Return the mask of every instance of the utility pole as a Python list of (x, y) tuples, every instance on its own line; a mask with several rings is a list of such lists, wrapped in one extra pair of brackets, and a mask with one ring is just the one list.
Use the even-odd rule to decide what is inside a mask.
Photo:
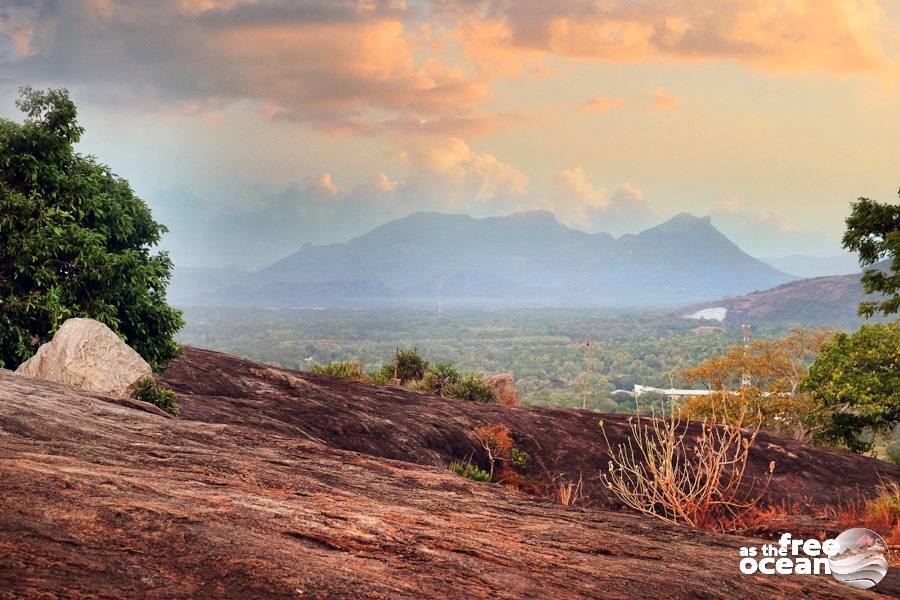
[(586, 361), (585, 370), (584, 385), (582, 405), (582, 410), (586, 409), (589, 392), (589, 385), (592, 357), (592, 343), (589, 339), (586, 343)]
[[(750, 331), (751, 327), (749, 323), (742, 324), (743, 342), (745, 359), (749, 359), (750, 343)], [(752, 382), (750, 373), (746, 371), (742, 374), (741, 387), (749, 387)]]

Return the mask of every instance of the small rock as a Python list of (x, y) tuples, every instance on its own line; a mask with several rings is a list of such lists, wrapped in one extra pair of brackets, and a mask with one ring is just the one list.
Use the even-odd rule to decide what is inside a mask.
[(73, 318), (64, 322), (50, 342), (42, 345), (35, 355), (17, 368), (15, 373), (64, 384), (79, 389), (113, 396), (126, 397), (132, 394), (138, 381), (152, 375), (152, 369), (141, 356), (118, 337), (110, 328), (96, 320), (83, 318)]

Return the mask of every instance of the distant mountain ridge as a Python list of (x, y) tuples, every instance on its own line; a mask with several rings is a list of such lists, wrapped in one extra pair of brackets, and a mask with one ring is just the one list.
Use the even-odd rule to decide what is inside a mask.
[[(861, 272), (848, 275), (817, 277), (790, 282), (769, 289), (731, 298), (689, 306), (678, 312), (683, 316), (699, 314), (707, 318), (712, 315), (720, 316), (724, 310), (724, 321), (731, 323), (784, 324), (800, 325), (808, 327), (833, 327), (851, 329), (858, 327), (864, 320), (855, 311), (862, 300), (877, 300), (881, 297), (865, 294), (861, 284)], [(877, 264), (875, 268), (887, 269), (887, 262)], [(879, 321), (877, 315), (872, 320)]]
[(333, 300), (339, 305), (441, 299), (452, 301), (499, 300), (538, 304), (671, 305), (748, 292), (792, 281), (793, 277), (746, 254), (713, 226), (709, 217), (700, 218), (684, 213), (638, 234), (616, 238), (606, 233), (591, 234), (566, 227), (549, 211), (533, 211), (502, 217), (476, 218), (464, 215), (421, 212), (387, 223), (345, 243), (305, 245), (296, 252), (254, 273), (239, 272), (232, 280), (186, 298), (174, 297), (175, 302), (229, 305), (298, 306), (321, 305)]

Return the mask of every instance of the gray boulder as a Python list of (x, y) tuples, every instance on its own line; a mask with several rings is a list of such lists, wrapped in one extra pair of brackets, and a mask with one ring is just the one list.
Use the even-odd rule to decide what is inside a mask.
[(138, 381), (152, 375), (152, 369), (142, 357), (118, 337), (110, 328), (96, 320), (83, 318), (73, 318), (64, 322), (50, 342), (42, 345), (35, 355), (17, 368), (15, 373), (64, 384), (79, 389), (120, 397), (130, 396), (134, 391)]

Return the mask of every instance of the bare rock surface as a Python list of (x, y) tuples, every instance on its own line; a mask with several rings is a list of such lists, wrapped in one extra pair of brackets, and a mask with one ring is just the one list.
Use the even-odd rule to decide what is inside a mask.
[[(186, 347), (182, 356), (167, 370), (161, 383), (177, 391), (182, 418), (222, 424), (237, 424), (270, 433), (295, 437), (301, 431), (335, 447), (381, 457), (443, 467), (455, 460), (480, 459), (479, 444), (472, 432), (478, 426), (495, 423), (507, 425), (518, 447), (532, 456), (526, 474), (546, 482), (556, 477), (583, 478), (588, 503), (600, 506), (617, 506), (598, 477), (607, 467), (608, 447), (598, 422), (602, 420), (611, 445), (625, 443), (629, 436), (628, 416), (601, 414), (580, 410), (470, 403), (462, 400), (441, 398), (401, 388), (364, 384), (311, 373), (283, 370), (212, 351)], [(749, 460), (747, 481), (765, 479), (771, 461), (777, 465), (766, 499), (779, 504), (829, 506), (871, 494), (882, 480), (900, 480), (900, 467), (875, 459), (804, 444), (761, 432)]]
[(36, 354), (18, 367), (15, 373), (64, 384), (81, 390), (97, 392), (118, 397), (127, 397), (133, 392), (137, 382), (141, 379), (152, 375), (152, 369), (146, 361), (115, 334), (108, 326), (93, 319), (73, 318), (64, 322), (54, 335), (51, 341), (41, 346)]
[[(858, 593), (826, 576), (742, 576), (738, 571), (738, 547), (757, 541), (690, 530), (615, 511), (565, 508), (496, 485), (472, 483), (444, 469), (341, 450), (310, 439), (293, 425), (259, 426), (270, 417), (253, 409), (270, 389), (291, 385), (297, 394), (324, 394), (330, 381), (257, 367), (262, 375), (245, 370), (220, 383), (211, 363), (204, 384), (219, 390), (218, 403), (250, 394), (241, 410), (247, 422), (216, 423), (165, 418), (105, 400), (100, 396), (0, 371), (0, 598), (518, 598), (725, 598), (732, 599), (889, 597), (893, 588)], [(357, 413), (344, 420), (364, 428), (371, 417)], [(268, 402), (278, 404), (285, 398), (275, 395)]]
[(520, 403), (514, 378), (512, 373), (500, 373), (494, 375), (486, 376), (483, 381), (495, 390), (499, 400), (502, 405), (511, 406), (518, 406)]

